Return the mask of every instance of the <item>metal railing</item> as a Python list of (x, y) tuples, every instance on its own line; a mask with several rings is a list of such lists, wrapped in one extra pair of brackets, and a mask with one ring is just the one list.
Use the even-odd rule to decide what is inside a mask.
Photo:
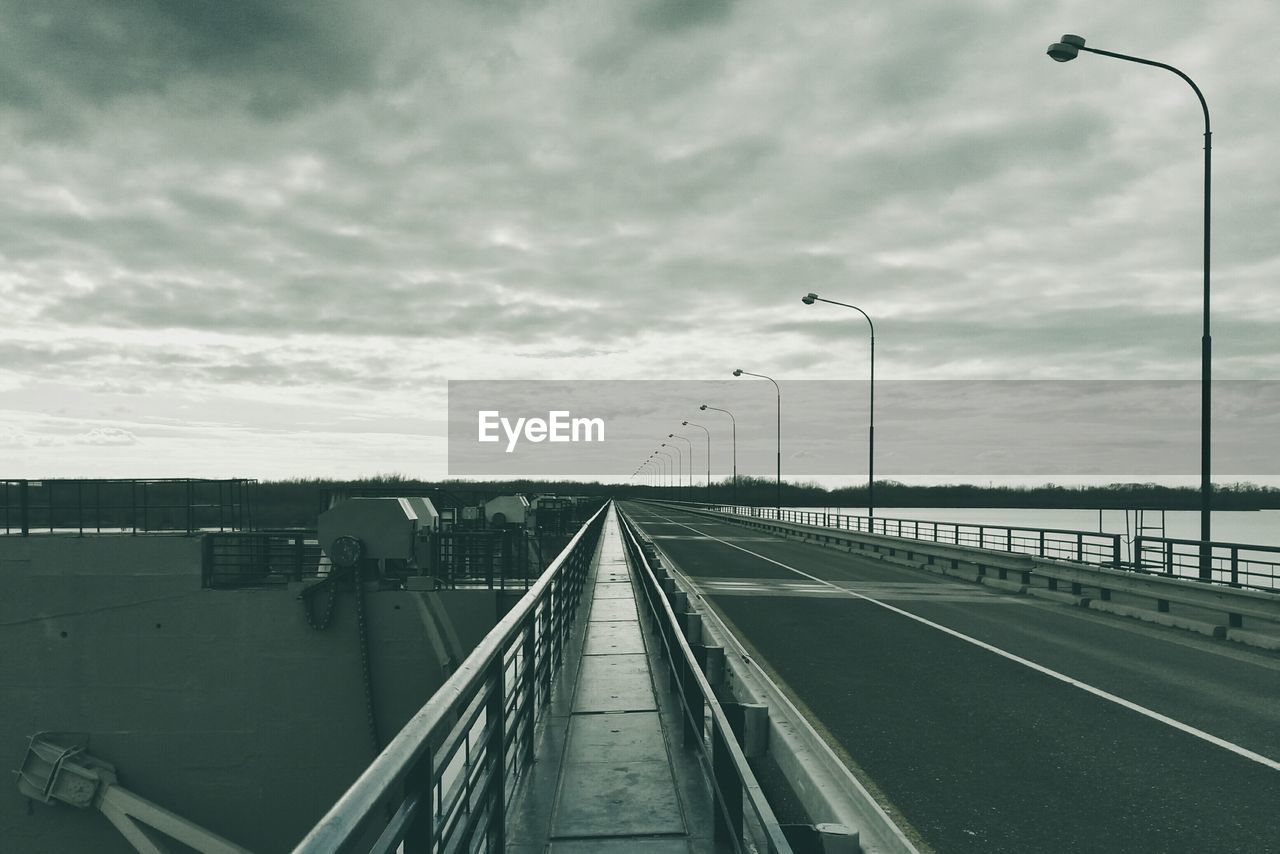
[(125, 533), (134, 535), (152, 532), (193, 534), (209, 530), (251, 530), (254, 479), (227, 479), (17, 479), (0, 481), (0, 520), (4, 534), (26, 536), (36, 533)]
[[(1280, 592), (1280, 546), (1216, 542), (1212, 542), (1212, 581), (1236, 587), (1276, 592)], [(1132, 568), (1139, 571), (1198, 580), (1201, 540), (1139, 536), (1134, 538)]]
[(535, 723), (539, 712), (550, 701), (552, 677), (562, 660), (564, 647), (607, 512), (606, 505), (583, 526), (550, 566), (299, 844), (293, 854), (329, 854), (359, 850), (387, 854), (402, 844), (405, 854), (483, 850), (500, 851), (504, 848), (506, 809), (517, 779), (533, 761)]
[(202, 578), (204, 587), (224, 589), (260, 586), (317, 578), (328, 572), (329, 566), (323, 555), (314, 531), (256, 531), (243, 533), (225, 532), (205, 534), (202, 543)]
[[(405, 560), (387, 560), (381, 568), (388, 578), (422, 574), (431, 575), (442, 589), (477, 588), (524, 591), (571, 538), (563, 535), (532, 532), (515, 527), (504, 529), (448, 530), (431, 534), (431, 563), (425, 567), (412, 566)], [(289, 530), (206, 533), (203, 542), (202, 566), (204, 587), (225, 589), (249, 587), (320, 578), (330, 572), (330, 564), (319, 543), (316, 530)]]
[[(1124, 556), (1125, 535), (1074, 530), (931, 521), (837, 514), (820, 511), (793, 510), (737, 505), (683, 503), (688, 506), (750, 518), (773, 520), (820, 527), (1040, 557), (1128, 571), (1198, 580), (1200, 540), (1160, 537), (1134, 536), (1130, 542), (1130, 557)], [(1280, 593), (1280, 546), (1213, 541), (1212, 546), (1213, 583)], [(665, 502), (679, 506), (682, 502)]]
[[(661, 641), (660, 657), (668, 663), (675, 696), (680, 704), (684, 745), (697, 748), (711, 772), (710, 779), (715, 817), (713, 835), (716, 843), (729, 843), (735, 852), (764, 851), (773, 854), (790, 854), (791, 848), (780, 825), (753, 774), (735, 733), (678, 621), (666, 589), (659, 582), (629, 521), (620, 515), (625, 546), (644, 592), (648, 614)], [(744, 804), (750, 806), (750, 822), (744, 810)], [(702, 661), (707, 660), (704, 647)]]
[(1126, 568), (1122, 552), (1123, 535), (1076, 530), (922, 520), (838, 514), (821, 511), (794, 510), (752, 506), (714, 505), (697, 505), (706, 509), (752, 518), (768, 519), (875, 535), (922, 540), (963, 547), (1007, 552), (1115, 568)]

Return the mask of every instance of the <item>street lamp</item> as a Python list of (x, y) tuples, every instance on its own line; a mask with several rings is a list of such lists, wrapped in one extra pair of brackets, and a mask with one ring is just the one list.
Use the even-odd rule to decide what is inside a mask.
[(780, 388), (775, 380), (765, 375), (748, 372), (741, 369), (735, 369), (732, 376), (739, 377), (743, 375), (766, 379), (774, 385), (777, 395), (777, 447), (776, 470), (776, 506), (779, 518), (781, 518), (780, 511), (781, 497), (780, 476), (781, 444), (780, 439), (781, 401)]
[(683, 479), (684, 466), (683, 459), (683, 450), (672, 443), (662, 443), (661, 447), (670, 447), (676, 452), (676, 478), (675, 483), (677, 491), (676, 493), (679, 497), (681, 483)]
[(711, 435), (708, 427), (685, 420), (681, 422), (683, 426), (694, 426), (703, 430), (706, 434), (707, 447), (706, 452), (707, 469), (706, 484), (707, 503), (711, 504), (711, 483), (710, 479), (711, 473)]
[(868, 478), (868, 516), (874, 519), (874, 353), (875, 337), (874, 324), (867, 313), (856, 306), (822, 298), (812, 292), (801, 298), (802, 302), (808, 305), (812, 305), (817, 301), (854, 309), (863, 315), (870, 327), (870, 373), (869, 426), (868, 443), (869, 447)]
[(665, 472), (667, 480), (667, 485), (669, 486), (671, 482), (671, 473), (674, 468), (674, 461), (669, 453), (660, 450), (655, 452), (655, 454), (666, 458), (666, 463)]
[(687, 497), (692, 498), (692, 479), (693, 459), (692, 442), (686, 437), (679, 434), (669, 433), (669, 438), (677, 438), (686, 442), (688, 453), (688, 466), (686, 472), (686, 480), (688, 487)]
[(730, 411), (710, 406), (706, 404), (703, 404), (699, 407), (701, 411), (711, 410), (726, 413), (731, 418), (732, 432), (733, 479), (733, 491), (732, 496), (734, 505), (737, 505), (737, 479), (736, 456), (736, 420)]
[(1075, 58), (1082, 51), (1164, 69), (1177, 75), (1191, 87), (1199, 101), (1204, 115), (1203, 262), (1203, 292), (1201, 370), (1201, 530), (1199, 580), (1212, 580), (1211, 510), (1212, 485), (1210, 476), (1211, 440), (1211, 359), (1210, 306), (1211, 142), (1210, 116), (1206, 101), (1199, 87), (1184, 73), (1171, 65), (1085, 46), (1085, 39), (1077, 35), (1062, 35), (1061, 41), (1048, 46), (1047, 54), (1057, 62), (1066, 62)]

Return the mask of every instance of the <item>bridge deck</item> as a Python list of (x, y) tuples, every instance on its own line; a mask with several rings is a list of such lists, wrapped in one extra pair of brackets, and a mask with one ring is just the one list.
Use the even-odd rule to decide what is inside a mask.
[(628, 504), (625, 510), (704, 599), (822, 732), (893, 817), (902, 817), (923, 850), (954, 852), (1162, 851), (1191, 850), (1280, 851), (1280, 769), (1280, 655), (1192, 634), (990, 589), (813, 545), (784, 540), (693, 514)]
[(710, 794), (694, 757), (680, 746), (680, 731), (665, 685), (655, 684), (648, 652), (651, 642), (642, 626), (617, 518), (612, 512), (605, 522), (597, 559), (589, 575), (579, 614), (580, 619), (548, 712), (541, 721), (535, 766), (516, 794), (510, 815), (506, 850), (520, 852), (643, 852), (647, 854), (697, 854), (712, 851)]

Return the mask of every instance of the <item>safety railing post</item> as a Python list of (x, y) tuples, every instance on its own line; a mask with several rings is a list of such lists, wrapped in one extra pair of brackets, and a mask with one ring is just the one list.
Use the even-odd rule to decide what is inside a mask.
[(1112, 568), (1118, 570), (1122, 569), (1122, 553), (1121, 536), (1117, 534), (1112, 536)]
[(436, 819), (436, 800), (434, 796), (433, 774), (434, 764), (432, 750), (428, 748), (407, 777), (405, 783), (405, 792), (406, 798), (416, 794), (419, 801), (419, 808), (414, 818), (408, 826), (403, 842), (403, 854), (432, 854)]
[(505, 667), (504, 656), (500, 653), (494, 657), (489, 678), (491, 691), (487, 704), (488, 742), (485, 748), (485, 759), (489, 766), (488, 825), (486, 836), (489, 850), (499, 852), (505, 851), (506, 762), (505, 751)]
[(30, 530), (30, 496), (29, 481), (25, 480), (19, 481), (18, 497), (19, 503), (19, 521), (20, 531), (22, 536), (29, 536)]
[(531, 615), (524, 629), (522, 661), (522, 682), (524, 734), (522, 765), (527, 766), (533, 763), (534, 756), (534, 729), (536, 704), (535, 641), (534, 632), (536, 624), (535, 615)]
[(717, 803), (714, 818), (713, 837), (716, 842), (733, 841), (735, 849), (740, 849), (743, 838), (743, 798), (742, 783), (728, 749), (727, 738), (733, 738), (732, 734), (726, 735), (713, 720), (712, 727), (712, 771), (715, 787), (723, 803)]

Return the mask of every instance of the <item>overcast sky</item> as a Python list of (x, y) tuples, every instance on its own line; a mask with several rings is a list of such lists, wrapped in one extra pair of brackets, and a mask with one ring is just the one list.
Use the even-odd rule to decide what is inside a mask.
[(877, 377), (889, 379), (1195, 379), (1199, 377), (1202, 117), (1191, 89), (1169, 72), (1086, 54), (1064, 66), (1045, 57), (1045, 46), (1072, 31), (1097, 47), (1169, 62), (1188, 73), (1206, 94), (1214, 120), (1214, 365), (1218, 378), (1280, 379), (1279, 80), (1273, 70), (1280, 9), (1274, 0), (1107, 2), (670, 0), (510, 2), (155, 0), (0, 2), (0, 293), (7, 321), (0, 336), (0, 476), (445, 476), (446, 382), (451, 379), (724, 379), (735, 366), (785, 379), (865, 377), (866, 325), (853, 311), (798, 301), (807, 290), (864, 307), (877, 321)]

